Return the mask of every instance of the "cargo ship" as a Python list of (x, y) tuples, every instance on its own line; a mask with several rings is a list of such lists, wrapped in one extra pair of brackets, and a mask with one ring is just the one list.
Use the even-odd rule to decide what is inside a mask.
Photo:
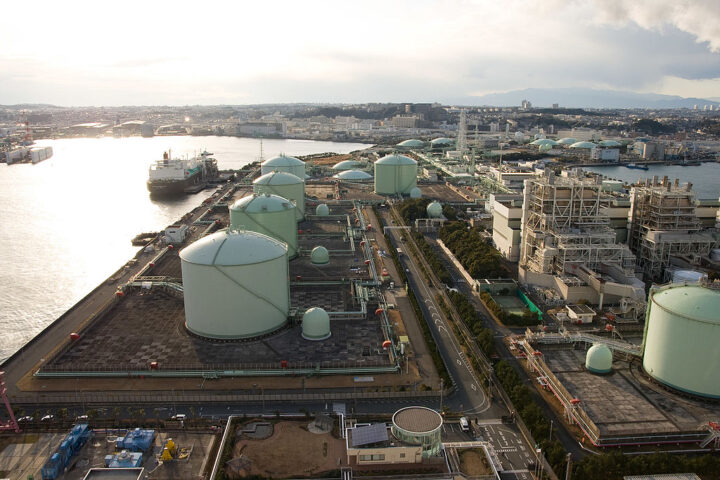
[(52, 157), (53, 153), (52, 147), (48, 146), (41, 147), (37, 146), (29, 147), (31, 146), (20, 146), (16, 148), (5, 152), (3, 161), (9, 165), (17, 163), (30, 163), (35, 164)]
[(626, 165), (626, 168), (632, 169), (645, 170), (649, 170), (649, 167), (646, 165), (640, 165), (633, 163), (629, 163)]
[(149, 177), (147, 181), (147, 188), (152, 196), (172, 196), (182, 194), (196, 187), (200, 187), (209, 180), (216, 178), (218, 174), (217, 163), (215, 159), (210, 157), (211, 153), (205, 151), (196, 157), (181, 159), (171, 157), (171, 151), (163, 152), (163, 159), (156, 162), (149, 168)]

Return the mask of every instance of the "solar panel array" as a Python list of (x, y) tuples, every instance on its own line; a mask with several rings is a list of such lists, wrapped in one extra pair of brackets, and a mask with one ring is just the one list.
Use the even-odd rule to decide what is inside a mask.
[(367, 426), (357, 427), (352, 430), (352, 446), (354, 447), (376, 443), (386, 441), (388, 440), (387, 426), (383, 423), (378, 423)]

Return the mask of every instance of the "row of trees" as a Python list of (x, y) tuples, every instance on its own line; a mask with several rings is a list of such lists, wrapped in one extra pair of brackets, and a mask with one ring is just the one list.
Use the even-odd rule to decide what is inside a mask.
[(440, 280), (442, 282), (449, 286), (452, 282), (452, 277), (447, 268), (431, 245), (426, 241), (424, 236), (421, 233), (412, 231), (412, 236), (424, 256), (426, 261)]
[(439, 231), (439, 237), (453, 253), (463, 266), (473, 278), (497, 278), (503, 276), (505, 272), (503, 266), (501, 253), (483, 239), (478, 228), (469, 228), (468, 224), (462, 221), (447, 222)]

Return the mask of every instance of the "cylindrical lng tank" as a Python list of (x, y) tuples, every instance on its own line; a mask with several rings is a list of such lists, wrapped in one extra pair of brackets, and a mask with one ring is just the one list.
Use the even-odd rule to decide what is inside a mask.
[(228, 230), (217, 232), (200, 239), (180, 251), (184, 296), (186, 326), (190, 332), (203, 337), (218, 339), (240, 339), (254, 337), (273, 332), (286, 324), (289, 311), (289, 281), (287, 245), (266, 235), (249, 231)]
[(271, 194), (254, 194), (237, 200), (230, 208), (230, 225), (232, 229), (241, 230), (248, 230), (264, 234), (286, 243), (288, 247), (288, 256), (293, 257), (297, 254), (298, 244), (298, 235), (295, 205), (287, 199)]
[(643, 367), (650, 376), (663, 383), (678, 390), (705, 397), (720, 398), (720, 349), (720, 314), (720, 291), (696, 285), (671, 285), (651, 290), (646, 319), (644, 342)]
[(280, 171), (290, 173), (304, 180), (306, 174), (305, 169), (305, 163), (297, 158), (283, 155), (281, 155), (265, 161), (261, 165), (261, 172), (263, 175), (275, 171)]
[(388, 155), (376, 161), (374, 166), (375, 188), (375, 193), (382, 195), (387, 195), (410, 194), (411, 190), (417, 186), (417, 162), (409, 157), (402, 155)]
[(681, 269), (673, 271), (672, 276), (672, 283), (699, 283), (708, 278), (706, 273), (693, 270), (684, 270)]
[(296, 218), (299, 220), (303, 219), (305, 214), (305, 185), (304, 180), (292, 174), (285, 172), (274, 171), (261, 176), (255, 180), (253, 185), (254, 193), (259, 194), (270, 193), (288, 199), (295, 203), (296, 209)]
[(432, 201), (434, 202), (429, 203), (426, 208), (427, 214), (429, 218), (441, 218), (443, 214), (443, 208), (441, 204), (436, 201)]

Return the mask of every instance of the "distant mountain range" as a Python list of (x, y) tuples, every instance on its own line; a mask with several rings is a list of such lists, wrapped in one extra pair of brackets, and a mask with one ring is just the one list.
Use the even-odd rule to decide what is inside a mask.
[(524, 99), (530, 101), (534, 107), (549, 107), (557, 103), (560, 107), (571, 108), (647, 108), (654, 109), (677, 108), (693, 108), (696, 104), (700, 110), (704, 105), (720, 105), (717, 99), (685, 98), (678, 96), (655, 94), (638, 93), (626, 91), (601, 90), (578, 88), (562, 88), (554, 89), (528, 88), (528, 89), (459, 98), (452, 102), (456, 104), (500, 106), (519, 106)]

